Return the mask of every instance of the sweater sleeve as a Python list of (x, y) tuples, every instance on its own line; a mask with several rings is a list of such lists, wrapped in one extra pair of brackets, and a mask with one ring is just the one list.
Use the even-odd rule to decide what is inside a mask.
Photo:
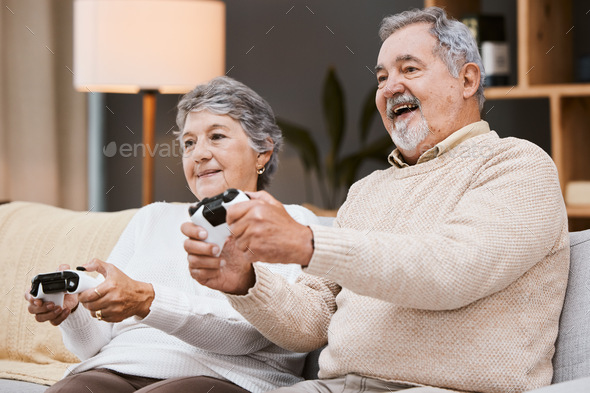
[[(332, 315), (336, 310), (336, 303), (335, 299), (341, 288), (335, 283), (329, 280), (312, 276), (304, 273), (300, 275), (294, 283), (283, 276), (276, 274), (273, 268), (278, 265), (262, 263), (254, 264), (256, 275), (256, 283), (245, 296), (227, 295), (231, 304), (267, 338), (278, 345), (286, 349), (298, 352), (308, 352), (327, 344), (328, 327)], [(316, 217), (314, 221), (319, 222)]]
[[(256, 352), (272, 343), (238, 312), (234, 309), (227, 306), (227, 301), (225, 297), (219, 299), (214, 297), (193, 295), (168, 287), (154, 284), (155, 297), (150, 309), (150, 313), (143, 319), (135, 318), (143, 323), (172, 335), (196, 347), (215, 353), (227, 355), (243, 355)], [(293, 283), (301, 273), (301, 267), (294, 265), (271, 265), (257, 262), (254, 266), (265, 266), (265, 270), (278, 279), (286, 283)], [(303, 224), (318, 222), (317, 217), (306, 209), (296, 206), (286, 206), (287, 211), (297, 221)]]
[(198, 348), (214, 353), (226, 355), (247, 355), (258, 351), (271, 344), (249, 323), (238, 313), (226, 304), (226, 300), (222, 298), (218, 299), (212, 297), (192, 295), (163, 285), (153, 284), (155, 292), (155, 297), (150, 308), (150, 313), (143, 319), (135, 317), (137, 321), (172, 335)]
[(328, 335), (328, 328), (332, 315), (336, 310), (336, 303), (335, 299), (341, 288), (333, 282), (303, 273), (294, 284), (290, 284), (282, 277), (274, 274), (266, 266), (259, 264), (254, 266), (256, 271), (256, 283), (245, 296), (227, 295), (232, 305), (266, 337), (271, 341), (288, 350), (299, 352), (308, 352), (321, 347), (327, 343)]
[(446, 310), (459, 308), (506, 288), (547, 255), (564, 246), (558, 243), (565, 224), (566, 214), (555, 167), (549, 157), (538, 149), (530, 147), (509, 155), (498, 154), (479, 167), (463, 167), (456, 170), (470, 171), (464, 175), (471, 176), (470, 186), (465, 191), (450, 214), (432, 226), (431, 230), (414, 234), (371, 232), (313, 226), (315, 251), (307, 270), (309, 274), (328, 277), (344, 287), (360, 295), (369, 296), (405, 307), (430, 310)]
[[(66, 348), (76, 355), (79, 359), (84, 360), (90, 358), (96, 354), (107, 344), (112, 340), (112, 328), (113, 324), (93, 318), (88, 310), (79, 304), (78, 308), (63, 323), (59, 325)], [(133, 254), (137, 227), (141, 228), (141, 222), (143, 213), (141, 209), (139, 212), (134, 215), (124, 230), (112, 251), (107, 261), (115, 265), (120, 268), (124, 267)]]

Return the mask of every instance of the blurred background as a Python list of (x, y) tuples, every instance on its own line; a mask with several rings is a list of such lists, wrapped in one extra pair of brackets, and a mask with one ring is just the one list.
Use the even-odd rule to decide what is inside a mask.
[[(141, 206), (141, 149), (136, 149), (142, 142), (142, 98), (140, 94), (102, 94), (99, 105), (89, 106), (88, 93), (76, 92), (72, 84), (73, 0), (0, 0), (0, 200), (24, 200), (41, 202), (76, 210), (111, 211)], [(361, 144), (360, 125), (364, 104), (377, 85), (373, 71), (380, 46), (378, 27), (383, 17), (411, 8), (424, 7), (422, 0), (310, 1), (226, 0), (226, 33), (225, 62), (226, 74), (248, 85), (268, 101), (279, 118), (309, 130), (324, 157), (330, 146), (322, 106), (322, 92), (328, 71), (332, 69), (343, 92), (346, 124), (344, 140), (340, 153), (344, 156), (358, 150)], [(180, 151), (174, 136), (177, 94), (157, 94), (155, 174), (155, 201), (195, 201), (183, 177)], [(551, 154), (550, 99), (532, 97), (518, 100), (489, 100), (483, 112), (484, 117), (501, 136), (514, 136), (530, 140)], [(310, 203), (323, 208), (337, 208), (323, 198), (314, 174), (307, 177), (297, 150), (287, 142), (280, 156), (280, 166), (269, 191), (284, 203)], [(509, 52), (508, 86), (517, 84), (517, 6), (515, 0), (481, 0), (480, 13), (503, 15)], [(590, 26), (587, 1), (572, 1), (574, 55), (578, 58), (590, 52)], [(380, 160), (366, 159), (362, 163), (356, 177), (363, 177), (373, 170), (388, 167), (384, 157)], [(88, 118), (100, 119), (104, 131), (89, 149)], [(366, 143), (378, 140), (386, 132), (376, 116), (370, 123)], [(89, 190), (89, 172), (98, 168), (103, 175), (101, 182)], [(345, 192), (336, 198), (336, 206), (345, 196)], [(88, 158), (91, 154), (95, 157), (89, 169)]]

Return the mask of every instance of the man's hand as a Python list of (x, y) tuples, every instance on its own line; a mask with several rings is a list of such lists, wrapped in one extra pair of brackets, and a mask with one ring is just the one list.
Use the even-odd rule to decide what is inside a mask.
[(255, 275), (252, 263), (255, 259), (250, 255), (237, 249), (233, 237), (228, 238), (219, 257), (214, 256), (218, 251), (218, 246), (203, 241), (207, 236), (206, 230), (190, 222), (182, 223), (181, 232), (189, 238), (184, 242), (184, 247), (188, 254), (189, 271), (192, 277), (201, 284), (213, 289), (219, 290), (226, 293), (244, 295), (255, 284)]
[[(63, 307), (56, 306), (53, 302), (45, 302), (41, 299), (36, 299), (27, 291), (25, 294), (25, 298), (29, 303), (28, 309), (29, 313), (33, 314), (38, 322), (42, 322), (49, 321), (52, 325), (57, 326), (63, 322), (78, 305), (78, 294), (65, 294), (63, 303)], [(65, 264), (59, 266), (58, 270), (61, 271), (70, 269), (69, 265)]]
[(96, 312), (100, 310), (101, 319), (110, 322), (119, 322), (132, 316), (137, 316), (144, 318), (149, 314), (150, 308), (155, 295), (154, 290), (151, 284), (138, 281), (132, 279), (126, 275), (113, 265), (95, 258), (88, 264), (83, 266), (90, 272), (97, 271), (105, 277), (105, 281), (99, 285), (94, 289), (89, 289), (79, 294), (78, 299), (91, 313), (96, 318)]
[(265, 191), (248, 193), (252, 201), (243, 202), (229, 207), (226, 219), (233, 237), (235, 238), (237, 247), (244, 252), (250, 252), (255, 260), (273, 263), (292, 263), (307, 266), (313, 254), (313, 248), (312, 244), (313, 234), (310, 228), (295, 221), (288, 213), (282, 204)]

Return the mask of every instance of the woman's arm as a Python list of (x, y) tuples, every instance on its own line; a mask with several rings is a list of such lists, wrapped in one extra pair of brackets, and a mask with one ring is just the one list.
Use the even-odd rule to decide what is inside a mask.
[[(68, 349), (82, 360), (88, 359), (100, 351), (112, 338), (112, 324), (104, 321), (99, 321), (93, 317), (89, 310), (84, 307), (83, 304), (78, 304), (76, 310), (59, 326), (62, 333), (63, 340), (65, 345)], [(134, 251), (135, 240), (135, 232), (141, 225), (143, 218), (143, 213), (141, 209), (134, 215), (125, 229), (111, 252), (108, 261), (119, 266), (125, 266), (132, 256)], [(94, 291), (91, 291), (91, 296), (95, 296)]]

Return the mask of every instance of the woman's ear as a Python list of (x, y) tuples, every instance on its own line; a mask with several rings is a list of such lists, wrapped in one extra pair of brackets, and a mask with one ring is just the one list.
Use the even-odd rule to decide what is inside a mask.
[(258, 168), (262, 167), (266, 165), (270, 159), (274, 150), (273, 146), (274, 144), (271, 138), (269, 137), (268, 136), (267, 141), (269, 148), (269, 150), (257, 154), (257, 158), (256, 163)]
[(478, 65), (470, 62), (465, 64), (462, 69), (460, 74), (460, 78), (462, 78), (464, 91), (463, 92), (463, 98), (467, 99), (475, 95), (479, 87), (481, 74), (480, 69)]

